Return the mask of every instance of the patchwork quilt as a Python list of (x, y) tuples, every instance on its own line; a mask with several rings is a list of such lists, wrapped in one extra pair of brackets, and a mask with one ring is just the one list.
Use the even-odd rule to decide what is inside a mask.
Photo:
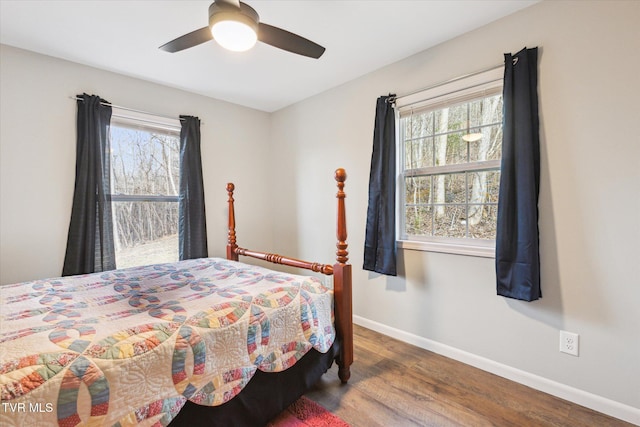
[(0, 287), (0, 426), (129, 426), (133, 425), (156, 426), (167, 425), (187, 400), (204, 405), (220, 405), (238, 394), (258, 369), (267, 372), (281, 371), (291, 366), (312, 348), (325, 353), (336, 338), (333, 323), (333, 293), (316, 278), (287, 274), (224, 259), (207, 258), (78, 276), (35, 281)]

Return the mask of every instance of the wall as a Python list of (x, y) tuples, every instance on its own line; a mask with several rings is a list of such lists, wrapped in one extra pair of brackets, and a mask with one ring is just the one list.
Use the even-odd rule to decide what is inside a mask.
[[(351, 261), (354, 265), (354, 310), (357, 322), (482, 367), (602, 411), (640, 423), (640, 315), (640, 262), (638, 213), (640, 209), (640, 147), (638, 135), (640, 87), (638, 76), (640, 40), (637, 24), (640, 13), (640, 2), (605, 1), (601, 2), (545, 1), (491, 24), (273, 114), (271, 139), (275, 152), (288, 167), (274, 169), (274, 179), (287, 190), (274, 193), (274, 206), (295, 203), (295, 211), (273, 211), (281, 217), (274, 229), (279, 251), (298, 253), (308, 259), (328, 259), (334, 243), (332, 170), (344, 166), (349, 176), (346, 183)], [(539, 80), (542, 170), (540, 204), (540, 226), (543, 299), (529, 304), (496, 296), (493, 259), (405, 250), (399, 252), (399, 277), (386, 277), (361, 270), (367, 203), (368, 180), (376, 97), (390, 93), (404, 94), (501, 63), (503, 52), (516, 52), (525, 47), (540, 46)], [(558, 352), (559, 329), (580, 333), (581, 354), (578, 358)], [(288, 232), (290, 224), (297, 225), (297, 233)]]
[(75, 168), (75, 128), (76, 102), (69, 98), (84, 92), (98, 95), (114, 104), (173, 117), (183, 114), (196, 115), (202, 120), (202, 153), (210, 255), (224, 256), (226, 240), (226, 183), (233, 180), (237, 188), (237, 219), (240, 229), (239, 241), (248, 246), (271, 247), (271, 233), (267, 232), (271, 221), (267, 212), (254, 206), (267, 206), (269, 188), (264, 177), (269, 173), (268, 150), (269, 114), (139, 80), (2, 45), (0, 53), (0, 284), (61, 275), (72, 202)]

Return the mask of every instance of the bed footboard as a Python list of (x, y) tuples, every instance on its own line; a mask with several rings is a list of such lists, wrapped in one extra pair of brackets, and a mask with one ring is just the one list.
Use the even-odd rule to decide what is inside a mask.
[(228, 195), (228, 239), (226, 251), (227, 259), (238, 261), (240, 255), (247, 256), (278, 264), (300, 268), (334, 276), (334, 299), (335, 323), (337, 334), (341, 341), (340, 351), (336, 359), (339, 369), (339, 378), (344, 384), (350, 379), (350, 367), (353, 361), (353, 334), (352, 311), (352, 266), (348, 262), (347, 225), (346, 227), (345, 196), (344, 187), (347, 175), (344, 169), (336, 169), (335, 176), (338, 189), (337, 196), (337, 217), (336, 234), (337, 240), (336, 263), (331, 265), (305, 261), (276, 254), (251, 250), (239, 247), (237, 243), (235, 227), (234, 194), (235, 187), (233, 183), (228, 183), (226, 188)]

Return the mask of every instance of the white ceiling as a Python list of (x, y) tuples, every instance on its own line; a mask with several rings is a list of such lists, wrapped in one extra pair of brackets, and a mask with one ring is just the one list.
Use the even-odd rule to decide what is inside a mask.
[(327, 52), (319, 59), (311, 59), (286, 52), (261, 43), (248, 52), (234, 53), (225, 50), (212, 41), (181, 52), (171, 54), (158, 50), (159, 45), (208, 24), (208, 7), (211, 1), (77, 1), (26, 1), (0, 0), (0, 39), (1, 43), (146, 80), (269, 112), (274, 111), (373, 71), (531, 5), (539, 0), (396, 0), (342, 1), (314, 0), (280, 1), (246, 0), (259, 13), (261, 21), (298, 34), (324, 46)]

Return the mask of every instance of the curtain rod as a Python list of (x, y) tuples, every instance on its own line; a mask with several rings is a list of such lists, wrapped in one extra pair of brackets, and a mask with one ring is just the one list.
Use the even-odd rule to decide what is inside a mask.
[(397, 99), (413, 95), (424, 91), (433, 89), (450, 83), (477, 75), (494, 70), (499, 68), (504, 67), (504, 62), (503, 64), (495, 65), (485, 69), (468, 74), (456, 77), (452, 79), (448, 80), (408, 93), (398, 96), (391, 94), (387, 102), (395, 103)]
[[(175, 120), (175, 117), (173, 117), (162, 115), (141, 110), (134, 109), (113, 104), (108, 102), (101, 101), (101, 105), (117, 108), (123, 110), (128, 111), (150, 115), (167, 119)], [(68, 98), (78, 101), (84, 101), (83, 99), (76, 96), (71, 96)], [(201, 121), (200, 124), (204, 126), (204, 122)], [(185, 119), (179, 118), (180, 122)]]

